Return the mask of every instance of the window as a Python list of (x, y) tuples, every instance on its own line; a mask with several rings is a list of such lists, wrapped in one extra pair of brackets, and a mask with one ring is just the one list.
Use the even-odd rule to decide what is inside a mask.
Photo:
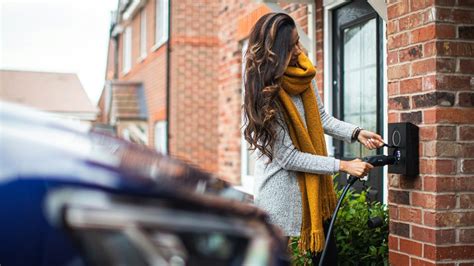
[[(253, 194), (253, 179), (256, 156), (254, 151), (250, 151), (248, 142), (245, 139), (242, 131), (241, 142), (241, 186), (237, 187), (236, 188), (250, 194)], [(242, 45), (242, 77), (244, 76), (245, 70), (245, 60), (244, 56), (246, 52), (248, 45), (248, 40), (245, 40)], [(243, 104), (244, 92), (245, 91), (244, 86), (243, 77), (242, 80), (242, 102)], [(244, 115), (242, 112), (242, 126), (244, 123)]]
[(131, 54), (132, 48), (132, 30), (130, 26), (127, 26), (124, 33), (123, 38), (123, 60), (122, 58), (123, 65), (122, 69), (123, 73), (128, 73), (128, 72), (131, 68), (131, 61), (132, 52)]
[[(385, 116), (383, 111), (386, 107), (384, 101), (384, 85), (383, 78), (384, 64), (383, 43), (384, 35), (382, 31), (383, 22), (371, 5), (365, 1), (354, 1), (332, 10), (333, 22), (331, 26), (333, 43), (332, 74), (333, 108), (334, 116), (345, 121), (362, 127), (371, 131), (383, 134)], [(358, 143), (348, 144), (335, 139), (335, 157), (339, 159), (346, 159), (360, 158), (381, 153), (381, 150), (368, 150)], [(382, 180), (384, 179), (383, 168), (372, 169), (368, 178), (368, 183), (371, 188), (368, 199), (382, 201), (384, 188)], [(341, 174), (336, 181), (344, 182), (345, 175)]]
[(155, 0), (156, 7), (155, 12), (155, 44), (154, 48), (158, 48), (159, 47), (168, 40), (168, 10), (169, 0)]
[(147, 23), (146, 13), (146, 9), (144, 7), (141, 12), (140, 19), (140, 56), (143, 58), (145, 58), (147, 53), (146, 49), (147, 43), (147, 27), (146, 23)]
[(167, 121), (159, 121), (155, 123), (154, 140), (156, 150), (164, 154), (167, 154)]

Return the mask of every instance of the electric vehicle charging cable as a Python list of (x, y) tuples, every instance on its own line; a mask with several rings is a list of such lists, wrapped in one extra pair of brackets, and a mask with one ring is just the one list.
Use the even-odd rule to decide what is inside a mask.
[[(324, 247), (321, 256), (319, 263), (319, 266), (323, 266), (328, 244), (332, 234), (333, 228), (337, 215), (343, 200), (349, 188), (360, 178), (352, 175), (348, 179), (347, 183), (344, 187), (341, 195), (338, 201), (334, 212), (332, 216), (328, 230)], [(395, 155), (379, 155), (364, 157), (362, 160), (374, 166), (375, 167), (395, 164), (399, 159), (398, 153), (394, 152)], [(379, 221), (373, 220), (375, 221), (369, 221), (369, 227), (371, 226), (370, 223), (373, 222), (373, 226), (378, 225)], [(385, 144), (381, 147), (386, 146), (390, 148), (394, 148), (397, 150), (398, 147), (390, 145), (383, 143)]]

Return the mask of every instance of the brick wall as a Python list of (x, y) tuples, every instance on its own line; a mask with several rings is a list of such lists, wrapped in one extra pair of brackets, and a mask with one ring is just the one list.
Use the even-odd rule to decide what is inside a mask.
[(388, 6), (387, 45), (389, 112), (389, 122), (409, 121), (420, 126), (420, 175), (416, 177), (389, 174), (389, 202), (390, 220), (389, 255), (391, 265), (449, 265), (474, 265), (474, 120), (473, 95), (474, 81), (474, 2), (464, 0), (422, 1), (390, 0)]
[(154, 126), (157, 121), (166, 120), (166, 57), (167, 43), (159, 47), (155, 47), (155, 5), (156, 1), (151, 0), (143, 7), (146, 9), (147, 39), (147, 46), (146, 44), (147, 56), (141, 59), (140, 52), (140, 17), (141, 13), (137, 12), (130, 22), (125, 24), (132, 26), (132, 65), (131, 70), (127, 73), (122, 73), (123, 55), (123, 33), (119, 37), (119, 65), (118, 69), (119, 73), (119, 80), (135, 81), (142, 82), (144, 86), (148, 112), (148, 129), (149, 145), (154, 147)]
[(218, 87), (217, 83), (218, 77), (219, 57), (218, 52), (219, 44), (217, 36), (218, 26), (216, 19), (219, 11), (219, 1), (204, 1), (181, 0), (172, 2), (171, 65), (171, 90), (170, 131), (170, 152), (174, 156), (197, 165), (206, 170), (215, 173), (217, 169), (218, 143), (217, 130), (218, 100)]

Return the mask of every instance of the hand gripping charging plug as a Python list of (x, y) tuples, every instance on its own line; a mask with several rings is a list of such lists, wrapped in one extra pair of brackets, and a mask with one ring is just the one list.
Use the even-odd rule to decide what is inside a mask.
[[(358, 180), (361, 178), (354, 176), (350, 175), (348, 179), (347, 183), (344, 187), (341, 196), (338, 201), (334, 212), (332, 216), (326, 237), (325, 245), (320, 258), (319, 265), (320, 266), (324, 265), (324, 261), (329, 241), (331, 237), (335, 220), (336, 220), (337, 214), (341, 206), (341, 204), (350, 187)], [(392, 155), (380, 155), (370, 156), (362, 158), (362, 160), (376, 167), (388, 165), (396, 165), (400, 160), (400, 155), (399, 148), (396, 146), (384, 144), (383, 146), (385, 146), (389, 148), (393, 148), (394, 150)], [(380, 226), (383, 224), (383, 220), (379, 217), (374, 217), (369, 219), (368, 224), (369, 228), (375, 228)]]

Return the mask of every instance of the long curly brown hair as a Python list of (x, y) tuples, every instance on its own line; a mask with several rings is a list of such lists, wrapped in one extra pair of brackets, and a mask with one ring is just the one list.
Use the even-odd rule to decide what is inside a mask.
[(282, 13), (270, 13), (263, 16), (257, 21), (250, 34), (247, 51), (245, 55), (245, 69), (244, 80), (245, 92), (243, 110), (244, 108), (244, 136), (246, 140), (250, 145), (251, 150), (257, 149), (272, 161), (272, 149), (276, 140), (277, 126), (284, 122), (276, 116), (281, 110), (281, 106), (279, 102), (278, 95), (281, 85), (280, 79), (283, 75), (289, 62), (292, 50), (295, 45), (295, 41), (292, 36), (296, 28), (295, 22), (289, 15)]

